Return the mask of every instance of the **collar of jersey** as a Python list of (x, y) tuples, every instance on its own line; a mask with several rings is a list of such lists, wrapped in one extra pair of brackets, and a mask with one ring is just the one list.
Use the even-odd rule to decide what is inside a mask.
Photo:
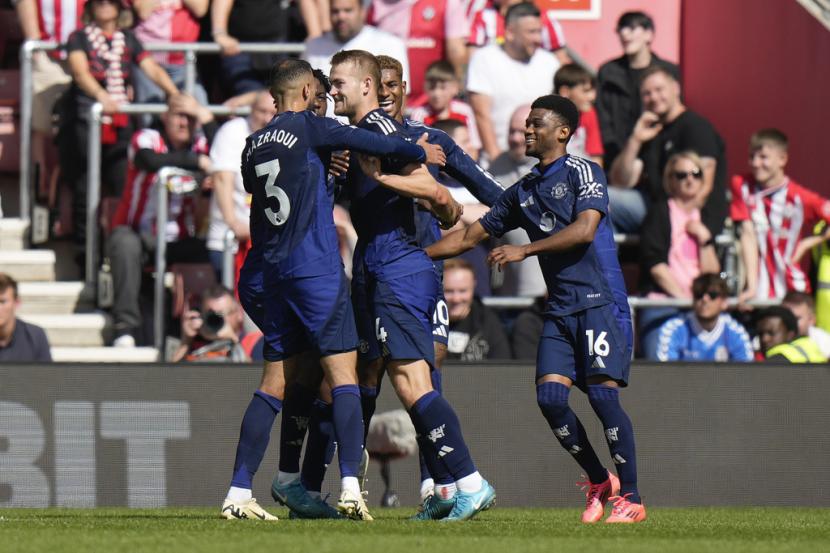
[(566, 154), (556, 160), (545, 167), (540, 167), (540, 164), (538, 164), (531, 169), (531, 173), (535, 176), (545, 177), (552, 173), (557, 171), (561, 169), (569, 155)]

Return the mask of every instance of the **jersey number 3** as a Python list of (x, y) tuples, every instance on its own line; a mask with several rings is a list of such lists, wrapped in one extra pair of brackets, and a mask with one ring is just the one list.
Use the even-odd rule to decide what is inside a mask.
[(266, 198), (275, 198), (279, 207), (278, 211), (274, 211), (271, 207), (265, 207), (265, 214), (272, 225), (277, 226), (283, 225), (287, 220), (289, 216), (291, 207), (289, 198), (285, 191), (275, 184), (280, 168), (279, 160), (275, 159), (271, 161), (262, 163), (255, 166), (256, 175), (259, 177), (267, 175), (265, 187)]

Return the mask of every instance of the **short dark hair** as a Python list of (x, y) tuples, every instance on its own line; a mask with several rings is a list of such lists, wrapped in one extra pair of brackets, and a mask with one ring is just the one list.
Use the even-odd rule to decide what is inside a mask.
[(364, 74), (369, 76), (374, 80), (379, 92), (381, 85), (381, 72), (380, 65), (376, 57), (367, 51), (363, 50), (342, 50), (334, 55), (331, 60), (331, 67), (349, 62), (352, 63), (360, 69)]
[(457, 75), (451, 63), (445, 60), (439, 60), (430, 64), (426, 70), (424, 78), (425, 82), (434, 81), (458, 81)]
[(782, 304), (797, 305), (806, 305), (810, 311), (810, 312), (815, 313), (815, 298), (810, 294), (805, 292), (795, 291), (788, 291), (782, 300)]
[(552, 111), (560, 120), (570, 128), (569, 139), (579, 126), (579, 111), (575, 104), (569, 99), (555, 94), (538, 97), (531, 105), (531, 109), (543, 109)]
[(774, 128), (764, 128), (754, 133), (750, 138), (750, 151), (753, 152), (767, 145), (779, 148), (787, 152), (788, 148), (788, 138), (786, 134), (778, 129)]
[(280, 61), (272, 68), (269, 86), (272, 96), (283, 94), (296, 83), (299, 79), (308, 75), (313, 75), (313, 70), (311, 66), (307, 61), (299, 59), (289, 58)]
[(727, 283), (718, 273), (702, 273), (695, 278), (692, 283), (692, 292), (694, 297), (700, 297), (706, 292), (715, 289), (724, 297), (728, 296), (729, 290)]
[(402, 65), (400, 61), (390, 56), (384, 55), (377, 55), (376, 58), (378, 62), (381, 72), (384, 70), (391, 70), (396, 72), (399, 79), (403, 79), (403, 69)]
[(452, 137), (453, 133), (460, 128), (466, 128), (466, 125), (460, 121), (456, 119), (448, 119), (436, 120), (431, 126), (436, 129), (440, 130)]
[(513, 5), (509, 7), (505, 15), (505, 26), (509, 25), (519, 19), (528, 16), (537, 17), (541, 16), (539, 9), (534, 3), (525, 1)]
[(313, 75), (323, 87), (327, 94), (331, 91), (331, 84), (328, 78), (322, 70), (318, 69), (313, 69)]
[(574, 87), (583, 84), (589, 84), (595, 87), (595, 79), (592, 73), (579, 64), (574, 63), (570, 63), (560, 67), (556, 72), (554, 76), (554, 92), (558, 94), (562, 87)]
[(18, 286), (16, 280), (11, 276), (5, 273), (0, 273), (0, 293), (4, 293), (7, 289), (11, 288), (13, 293), (13, 298), (16, 299), (18, 298)]
[(647, 30), (655, 30), (653, 19), (647, 13), (640, 11), (629, 11), (623, 13), (618, 20), (616, 29), (618, 31), (623, 28), (630, 27), (630, 28), (641, 27)]
[(760, 322), (762, 320), (768, 318), (779, 318), (782, 322), (787, 330), (798, 335), (798, 323), (795, 316), (791, 310), (783, 306), (777, 305), (779, 306), (772, 306), (762, 309), (758, 314), (755, 321), (756, 327)]

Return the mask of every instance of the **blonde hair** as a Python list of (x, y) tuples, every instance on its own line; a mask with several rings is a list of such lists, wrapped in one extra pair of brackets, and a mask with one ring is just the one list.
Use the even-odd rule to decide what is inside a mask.
[(671, 175), (677, 162), (683, 159), (689, 160), (696, 166), (699, 171), (703, 172), (703, 163), (702, 159), (698, 153), (692, 150), (685, 150), (674, 154), (667, 160), (663, 173), (663, 186), (666, 193), (669, 197), (673, 197), (673, 189), (672, 184), (673, 180)]

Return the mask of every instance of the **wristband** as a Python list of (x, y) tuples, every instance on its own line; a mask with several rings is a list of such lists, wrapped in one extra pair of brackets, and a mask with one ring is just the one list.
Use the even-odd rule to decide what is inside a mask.
[(213, 31), (212, 32), (212, 36), (214, 39), (221, 36), (228, 36), (228, 35), (227, 31), (223, 30), (215, 30)]

